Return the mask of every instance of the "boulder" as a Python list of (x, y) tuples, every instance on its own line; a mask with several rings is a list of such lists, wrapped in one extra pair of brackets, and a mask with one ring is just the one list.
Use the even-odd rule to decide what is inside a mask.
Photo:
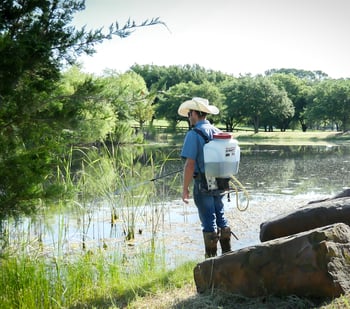
[(296, 210), (274, 218), (265, 222), (260, 225), (260, 240), (262, 242), (294, 234), (320, 227), (336, 223), (344, 223), (350, 226), (350, 197), (335, 197), (326, 200), (310, 202), (310, 203)]
[(350, 291), (350, 227), (342, 223), (339, 223), (267, 242), (228, 253), (219, 257), (208, 259), (198, 264), (194, 269), (194, 278), (198, 292), (203, 292), (209, 289), (215, 288), (249, 297), (254, 297), (270, 295), (295, 295), (303, 297), (337, 297)]

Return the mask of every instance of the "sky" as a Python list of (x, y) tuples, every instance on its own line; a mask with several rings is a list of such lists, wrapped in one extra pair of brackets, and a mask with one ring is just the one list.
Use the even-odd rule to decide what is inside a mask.
[(143, 65), (147, 64), (163, 66), (197, 64), (206, 69), (218, 71), (236, 76), (248, 74), (256, 75), (261, 74), (270, 69), (291, 68), (314, 71), (321, 70), (332, 78), (350, 78), (350, 0), (171, 0), (86, 0), (86, 10), (75, 14), (74, 25), (79, 28), (85, 25), (88, 30), (103, 27), (107, 30), (110, 24), (116, 21), (121, 27), (129, 18), (137, 23), (157, 17), (166, 24), (139, 28), (127, 38), (116, 37), (96, 46), (96, 53), (92, 56), (83, 56), (78, 59), (83, 65), (84, 71), (99, 74), (105, 69), (112, 69), (123, 73), (135, 64)]

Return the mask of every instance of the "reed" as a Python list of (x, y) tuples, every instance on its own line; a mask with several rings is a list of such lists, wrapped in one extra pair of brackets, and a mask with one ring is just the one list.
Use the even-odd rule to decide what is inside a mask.
[[(25, 224), (12, 224), (10, 220), (2, 223), (1, 229), (3, 236), (0, 264), (2, 275), (0, 281), (0, 308), (37, 308), (122, 307), (145, 295), (159, 290), (181, 285), (183, 281), (191, 281), (193, 268), (180, 271), (181, 275), (175, 275), (174, 265), (167, 265), (164, 247), (158, 242), (156, 237), (167, 210), (164, 202), (169, 200), (172, 179), (162, 180), (156, 183), (148, 180), (167, 172), (166, 168), (172, 159), (161, 152), (145, 152), (143, 148), (136, 147), (123, 152), (119, 147), (103, 145), (98, 149), (72, 149), (63, 166), (57, 170), (57, 179), (68, 190), (73, 189), (74, 195), (69, 195), (69, 199), (58, 202), (53, 207), (45, 208), (36, 217), (24, 219)], [(141, 221), (150, 231), (150, 238), (141, 246), (128, 246), (127, 243), (111, 247), (103, 241), (103, 233), (91, 224), (98, 217), (99, 204), (110, 209), (111, 238), (113, 226), (122, 226), (126, 241), (133, 241), (136, 233), (136, 224)], [(71, 250), (72, 233), (81, 237), (79, 250)], [(69, 216), (77, 216), (79, 232), (73, 231), (72, 220)], [(103, 245), (92, 245), (88, 242), (91, 231), (94, 239), (103, 242)], [(54, 212), (56, 221), (46, 221)], [(78, 154), (80, 165), (76, 165)], [(137, 233), (144, 232), (138, 229)], [(11, 233), (5, 232), (12, 229)]]
[[(101, 240), (98, 247), (105, 247), (109, 245), (103, 241), (107, 234), (97, 222), (106, 220), (100, 210), (105, 208), (110, 210), (110, 237), (119, 237), (116, 233), (118, 229), (122, 230), (127, 241), (134, 241), (136, 233), (142, 234), (145, 228), (150, 231), (151, 238), (155, 238), (164, 220), (167, 210), (167, 203), (171, 198), (171, 191), (175, 191), (172, 184), (177, 175), (166, 179), (159, 178), (156, 182), (148, 180), (168, 172), (165, 168), (172, 163), (168, 155), (164, 155), (160, 150), (147, 152), (142, 148), (128, 148), (124, 152), (113, 146), (103, 145), (101, 149), (94, 148), (89, 151), (85, 149), (71, 150), (69, 157), (58, 174), (59, 181), (71, 187), (74, 183), (75, 198), (56, 202), (53, 206), (42, 208), (40, 213), (31, 218), (25, 218), (20, 224), (3, 221), (1, 229), (2, 234), (1, 245), (15, 251), (22, 247), (46, 252), (55, 251), (49, 255), (62, 256), (74, 245), (70, 243), (72, 238), (80, 237), (80, 248), (84, 250), (90, 249), (89, 240)], [(76, 158), (78, 153), (80, 157), (80, 167), (77, 171)], [(139, 228), (135, 229), (138, 223)], [(20, 236), (18, 231), (22, 231)]]
[(150, 250), (142, 252), (134, 259), (123, 260), (117, 255), (112, 255), (104, 251), (98, 250), (73, 258), (56, 258), (49, 260), (42, 256), (32, 257), (25, 255), (9, 257), (1, 260), (1, 268), (2, 274), (0, 282), (0, 308), (49, 308), (100, 307), (108, 307), (114, 304), (118, 307), (122, 304), (127, 304), (139, 297), (175, 286), (179, 286), (190, 280), (193, 265), (180, 267), (178, 271), (166, 269), (165, 261), (150, 248)]

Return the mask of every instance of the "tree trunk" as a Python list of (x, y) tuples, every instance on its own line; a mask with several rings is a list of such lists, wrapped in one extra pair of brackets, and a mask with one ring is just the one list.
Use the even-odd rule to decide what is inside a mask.
[(342, 128), (343, 126), (343, 132), (349, 131), (348, 130), (348, 121), (347, 117), (344, 117), (342, 122), (343, 124)]
[(253, 117), (254, 133), (258, 133), (259, 131), (259, 116), (255, 116)]

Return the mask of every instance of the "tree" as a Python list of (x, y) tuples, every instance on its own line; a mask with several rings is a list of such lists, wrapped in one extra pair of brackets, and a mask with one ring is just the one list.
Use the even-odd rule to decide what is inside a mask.
[[(57, 196), (58, 192), (51, 190), (54, 174), (52, 170), (62, 155), (66, 141), (63, 137), (62, 133), (65, 128), (61, 122), (54, 118), (56, 114), (52, 110), (54, 104), (57, 108), (60, 104), (59, 98), (55, 97), (54, 89), (60, 77), (60, 71), (63, 65), (75, 63), (77, 55), (94, 53), (95, 45), (114, 36), (127, 37), (135, 28), (163, 23), (159, 20), (155, 19), (139, 24), (129, 21), (122, 27), (114, 22), (104, 34), (103, 29), (87, 31), (85, 28), (77, 29), (70, 24), (75, 13), (84, 9), (86, 2), (78, 0), (32, 0), (22, 1), (2, 0), (0, 4), (0, 140), (2, 147), (0, 154), (0, 217), (6, 214), (15, 214), (19, 211), (29, 212), (34, 209), (40, 198), (47, 197), (48, 193), (53, 196)], [(70, 117), (77, 117), (71, 113)]]
[(144, 79), (148, 88), (152, 91), (166, 91), (171, 87), (183, 82), (192, 82), (196, 84), (201, 84), (206, 81), (217, 84), (227, 79), (228, 75), (218, 71), (208, 70), (202, 67), (197, 64), (193, 65), (182, 65), (184, 66), (176, 65), (167, 66), (147, 65), (140, 65), (136, 64), (130, 68), (131, 70), (141, 75)]
[(276, 124), (280, 125), (282, 130), (285, 130), (284, 122), (286, 118), (293, 116), (294, 110), (292, 103), (288, 98), (286, 92), (283, 90), (279, 90), (268, 78), (260, 76), (253, 77), (249, 76), (244, 76), (237, 79), (231, 86), (227, 85), (223, 88), (223, 92), (226, 97), (226, 101), (227, 109), (233, 111), (237, 115), (236, 118), (241, 120), (244, 118), (251, 122), (253, 125), (255, 133), (258, 133), (261, 125), (265, 126), (266, 131), (268, 126), (271, 129)]
[[(218, 87), (208, 81), (198, 85), (192, 82), (187, 83), (180, 83), (172, 87), (161, 95), (156, 109), (157, 117), (166, 119), (170, 122), (172, 129), (175, 129), (177, 124), (181, 121), (185, 120), (184, 118), (178, 115), (178, 109), (181, 103), (194, 97), (202, 97), (208, 99), (210, 103), (216, 105), (220, 109), (222, 109), (222, 105), (223, 97)], [(210, 116), (212, 123), (221, 116)], [(189, 127), (190, 129), (190, 125), (188, 121)]]
[(350, 105), (350, 79), (343, 79), (335, 80), (331, 79), (320, 82), (314, 89), (313, 101), (307, 109), (305, 115), (310, 122), (327, 124), (332, 126), (336, 124), (337, 130), (349, 131)]
[(274, 125), (282, 131), (284, 132), (288, 128), (290, 121), (294, 115), (295, 110), (292, 101), (288, 97), (287, 93), (284, 89), (280, 90), (272, 88), (270, 107), (268, 109), (268, 113), (264, 114), (265, 118), (261, 123), (265, 123), (265, 131), (267, 131), (267, 127), (272, 132)]
[(71, 139), (70, 143), (87, 143), (104, 140), (106, 136), (115, 131), (117, 116), (111, 103), (103, 95), (103, 87), (94, 79), (92, 75), (81, 72), (79, 66), (72, 66), (70, 69), (64, 72), (55, 90), (57, 101), (52, 101), (50, 118), (60, 122), (61, 127), (64, 127), (67, 134)]
[(155, 95), (149, 93), (144, 79), (138, 74), (132, 71), (121, 74), (112, 71), (99, 79), (99, 82), (103, 88), (103, 95), (114, 107), (115, 112), (120, 121), (128, 121), (130, 120), (138, 122), (141, 128), (143, 127), (144, 123), (152, 119), (154, 112), (153, 103)]
[(276, 74), (288, 74), (293, 75), (298, 78), (307, 80), (312, 81), (318, 81), (329, 78), (327, 74), (321, 71), (310, 71), (297, 69), (289, 68), (284, 68), (280, 69), (271, 69), (266, 71), (264, 75), (269, 76)]
[(304, 133), (307, 129), (306, 120), (304, 116), (304, 112), (309, 102), (309, 95), (312, 88), (307, 80), (300, 78), (293, 74), (280, 73), (276, 73), (271, 75), (270, 79), (273, 83), (277, 85), (279, 89), (284, 90), (287, 92), (288, 97), (293, 103), (295, 111), (294, 116), (292, 119), (290, 117), (289, 121), (299, 122)]
[(224, 116), (223, 118), (225, 122), (227, 131), (232, 132), (234, 127), (238, 125), (244, 121), (246, 117), (243, 113), (241, 108), (243, 103), (240, 99), (239, 88), (238, 80), (236, 78), (232, 78), (226, 81), (225, 81), (220, 84), (220, 89), (223, 94), (225, 98), (224, 102), (225, 110)]

